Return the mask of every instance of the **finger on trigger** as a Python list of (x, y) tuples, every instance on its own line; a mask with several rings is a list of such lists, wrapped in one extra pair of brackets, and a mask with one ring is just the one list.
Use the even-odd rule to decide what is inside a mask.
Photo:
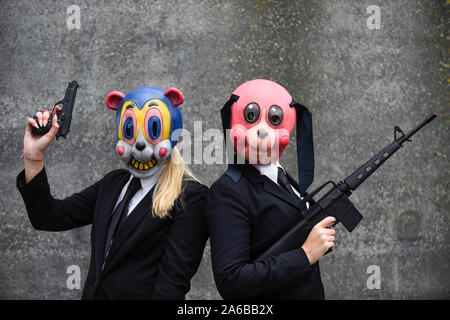
[(334, 217), (330, 216), (329, 216), (323, 219), (323, 220), (319, 222), (320, 227), (326, 228), (324, 227), (326, 227), (337, 220)]
[(58, 105), (56, 106), (55, 107), (55, 112), (58, 116), (61, 111), (63, 109)]
[(329, 216), (325, 219), (329, 219), (326, 221), (328, 221), (327, 226), (331, 225), (332, 223), (336, 222), (336, 218), (332, 216)]

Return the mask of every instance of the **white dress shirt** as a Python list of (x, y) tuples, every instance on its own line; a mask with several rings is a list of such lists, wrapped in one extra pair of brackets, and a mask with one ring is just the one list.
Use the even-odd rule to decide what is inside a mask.
[[(160, 177), (163, 171), (165, 166), (163, 166), (153, 175), (149, 177), (144, 178), (140, 178), (141, 187), (135, 194), (131, 199), (128, 205), (127, 217), (134, 209), (147, 194), (156, 184)], [(117, 206), (123, 198), (130, 183), (133, 177), (131, 174), (130, 178), (123, 188), (118, 198), (114, 207), (113, 212)]]

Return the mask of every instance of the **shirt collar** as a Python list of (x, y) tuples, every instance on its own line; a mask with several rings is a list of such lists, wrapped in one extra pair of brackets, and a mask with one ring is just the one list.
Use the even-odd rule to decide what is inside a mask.
[[(158, 171), (154, 174), (148, 177), (142, 178), (140, 178), (141, 185), (144, 192), (146, 193), (150, 191), (157, 182), (161, 176), (166, 164), (165, 164), (161, 167), (160, 167)], [(130, 182), (133, 177), (132, 174), (129, 180)]]
[(275, 164), (271, 163), (266, 165), (259, 164), (255, 164), (254, 167), (262, 174), (266, 176), (274, 182), (277, 183), (278, 179), (278, 169), (279, 167), (283, 169), (280, 164), (278, 160)]

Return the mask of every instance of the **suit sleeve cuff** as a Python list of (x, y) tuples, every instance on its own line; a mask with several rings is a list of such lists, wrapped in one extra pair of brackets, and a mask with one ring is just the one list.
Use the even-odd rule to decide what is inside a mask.
[(302, 248), (298, 248), (287, 252), (283, 254), (283, 260), (290, 261), (291, 270), (288, 271), (292, 274), (295, 275), (300, 284), (304, 281), (306, 277), (310, 276), (313, 269), (306, 254)]
[(26, 184), (25, 173), (25, 169), (23, 170), (17, 175), (16, 180), (16, 186), (21, 193), (25, 193), (30, 190), (35, 190), (40, 187), (48, 184), (47, 175), (46, 177), (45, 166), (32, 180), (27, 183)]

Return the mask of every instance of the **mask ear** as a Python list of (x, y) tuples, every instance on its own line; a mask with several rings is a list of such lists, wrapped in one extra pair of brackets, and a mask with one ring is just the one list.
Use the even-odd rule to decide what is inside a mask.
[(184, 101), (184, 97), (182, 93), (177, 88), (173, 87), (171, 87), (164, 92), (164, 94), (172, 103), (175, 107), (182, 104)]
[(125, 94), (119, 91), (113, 91), (109, 93), (106, 98), (106, 104), (108, 108), (113, 110), (117, 110), (119, 106), (125, 95)]

